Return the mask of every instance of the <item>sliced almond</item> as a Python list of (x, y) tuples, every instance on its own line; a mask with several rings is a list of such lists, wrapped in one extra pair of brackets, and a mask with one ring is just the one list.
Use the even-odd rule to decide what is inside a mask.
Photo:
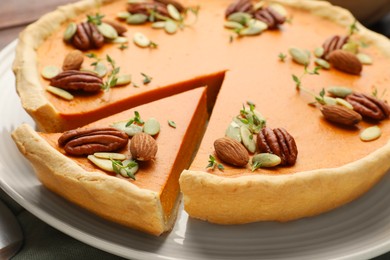
[(373, 61), (372, 58), (368, 55), (363, 53), (359, 53), (356, 55), (360, 62), (364, 65), (372, 65)]
[(165, 28), (166, 22), (164, 21), (160, 21), (152, 23), (151, 27), (155, 29), (161, 29)]
[(182, 17), (180, 13), (174, 5), (170, 4), (167, 5), (167, 10), (169, 14), (173, 19), (178, 21), (182, 20)]
[(377, 126), (372, 126), (367, 128), (360, 133), (360, 139), (363, 141), (372, 141), (377, 139), (380, 137), (382, 133), (381, 129)]
[(53, 94), (66, 100), (73, 100), (74, 98), (74, 96), (65, 90), (63, 89), (51, 86), (49, 86), (45, 89), (49, 92)]
[(178, 30), (178, 26), (177, 23), (171, 20), (167, 20), (165, 23), (165, 28), (164, 26), (165, 31), (169, 34), (174, 34)]
[(144, 133), (148, 134), (152, 136), (153, 136), (159, 133), (160, 131), (160, 124), (158, 120), (154, 118), (148, 118), (150, 119), (146, 120), (143, 128)]
[(61, 71), (62, 70), (58, 67), (57, 66), (49, 65), (50, 66), (46, 66), (42, 69), (41, 74), (45, 79), (51, 79), (58, 75)]
[(114, 172), (114, 170), (112, 166), (112, 161), (108, 159), (102, 159), (97, 157), (93, 155), (88, 155), (88, 157), (87, 158), (94, 164), (100, 168), (106, 171), (110, 172)]
[(142, 48), (145, 48), (150, 46), (151, 42), (148, 37), (143, 34), (139, 32), (138, 32), (134, 34), (133, 38), (133, 42), (138, 46)]
[(126, 75), (121, 75), (117, 77), (117, 79), (116, 86), (120, 86), (130, 84), (132, 80), (132, 78), (130, 74), (124, 74)]
[(102, 159), (109, 159), (118, 160), (122, 161), (126, 159), (126, 155), (119, 153), (102, 152), (99, 152), (92, 154), (96, 157)]
[(143, 127), (135, 124), (132, 124), (126, 127), (127, 121), (119, 121), (121, 122), (116, 122), (111, 125), (113, 127), (119, 130), (123, 131), (128, 135), (131, 137), (139, 133), (143, 132)]

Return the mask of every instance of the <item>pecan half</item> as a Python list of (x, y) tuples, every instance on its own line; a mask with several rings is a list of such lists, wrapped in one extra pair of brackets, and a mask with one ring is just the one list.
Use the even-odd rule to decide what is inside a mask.
[(359, 93), (354, 93), (347, 96), (346, 99), (353, 107), (353, 109), (364, 117), (376, 120), (383, 120), (389, 118), (390, 112), (390, 106), (385, 102), (374, 97)]
[(65, 152), (71, 155), (76, 155), (76, 156), (93, 154), (97, 152), (111, 152), (122, 148), (126, 146), (128, 142), (128, 135), (122, 131), (109, 127), (104, 128), (97, 128), (77, 129), (68, 131), (63, 133), (61, 137), (57, 140), (60, 147), (64, 147)]
[(238, 12), (252, 13), (254, 9), (253, 5), (251, 0), (236, 0), (236, 1), (229, 5), (225, 12), (225, 16), (227, 17), (232, 14)]
[(84, 22), (77, 25), (77, 30), (72, 40), (72, 44), (78, 49), (82, 50), (97, 49), (103, 46), (104, 42), (104, 38), (102, 34), (98, 31), (97, 27), (93, 24), (88, 22)]
[(103, 84), (103, 80), (93, 73), (84, 71), (72, 70), (68, 70), (62, 72), (55, 77), (50, 80), (50, 83), (52, 86), (68, 90), (81, 90), (87, 92), (96, 92), (100, 90)]
[(256, 13), (254, 15), (255, 18), (267, 24), (269, 29), (276, 29), (279, 25), (283, 24), (286, 20), (286, 18), (270, 7), (266, 7), (256, 11)]
[(136, 3), (132, 3), (128, 5), (127, 10), (129, 12), (132, 14), (142, 14), (149, 15), (153, 11), (165, 16), (169, 17), (169, 14), (166, 5), (159, 2), (149, 1), (148, 2)]
[(330, 37), (324, 42), (322, 46), (324, 50), (324, 53), (322, 57), (327, 60), (328, 60), (329, 56), (329, 54), (333, 51), (340, 49), (344, 46), (343, 45), (347, 43), (349, 39), (349, 36), (345, 36), (335, 35), (331, 37)]
[(257, 138), (258, 147), (260, 152), (272, 153), (279, 156), (281, 159), (281, 165), (294, 165), (296, 161), (298, 153), (297, 147), (294, 139), (286, 130), (282, 128), (278, 128), (272, 129), (268, 127), (265, 127), (258, 133)]

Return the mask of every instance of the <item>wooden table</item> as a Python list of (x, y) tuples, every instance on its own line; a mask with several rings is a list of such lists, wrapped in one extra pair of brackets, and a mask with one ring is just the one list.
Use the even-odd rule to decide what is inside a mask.
[[(0, 0), (0, 50), (17, 38), (19, 33), (30, 23), (34, 21), (44, 14), (56, 8), (57, 6), (69, 3), (75, 2), (78, 0)], [(380, 32), (390, 38), (390, 14), (378, 23), (370, 27), (370, 29)], [(387, 254), (374, 259), (378, 260), (383, 260), (390, 259), (390, 253)]]

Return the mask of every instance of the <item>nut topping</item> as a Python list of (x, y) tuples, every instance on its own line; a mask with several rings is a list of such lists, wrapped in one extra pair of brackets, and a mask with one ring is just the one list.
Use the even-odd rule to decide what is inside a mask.
[(281, 161), (280, 165), (288, 165), (290, 166), (295, 164), (297, 158), (298, 152), (296, 144), (294, 139), (286, 130), (282, 128), (278, 128), (272, 129), (268, 127), (265, 127), (258, 133), (257, 138), (258, 147), (260, 152), (265, 153), (271, 153), (276, 155), (280, 157)]
[(64, 60), (63, 65), (62, 67), (63, 71), (72, 70), (79, 70), (81, 67), (84, 60), (84, 56), (82, 52), (78, 50), (73, 50), (67, 54)]
[(127, 10), (129, 13), (134, 14), (143, 14), (149, 16), (150, 14), (150, 10), (152, 10), (164, 16), (170, 17), (169, 16), (169, 15), (166, 5), (159, 2), (149, 1), (145, 2), (137, 3), (132, 3), (128, 5)]
[(155, 139), (149, 135), (145, 133), (138, 133), (131, 139), (130, 146), (130, 151), (133, 158), (139, 161), (148, 161), (154, 159), (156, 155), (158, 148), (157, 143)]
[(321, 111), (325, 119), (331, 122), (341, 124), (347, 126), (353, 126), (360, 122), (362, 120), (362, 116), (358, 113), (353, 110), (350, 109), (343, 106), (333, 105), (325, 105), (321, 107), (320, 108), (320, 112)]
[(353, 107), (355, 111), (362, 115), (364, 117), (376, 120), (383, 120), (389, 118), (390, 112), (390, 106), (385, 102), (374, 97), (369, 96), (364, 94), (356, 93), (347, 96), (346, 99)]
[(358, 58), (353, 54), (347, 51), (341, 50), (336, 50), (332, 52), (331, 52), (329, 56), (329, 62), (337, 69), (344, 72), (351, 74), (358, 75), (361, 73), (362, 69), (362, 65)]
[(324, 59), (328, 60), (329, 58), (330, 53), (336, 50), (342, 49), (343, 45), (347, 43), (349, 39), (349, 37), (348, 36), (344, 36), (336, 35), (329, 38), (324, 42), (322, 46), (323, 46), (324, 52), (322, 56)]
[(216, 154), (220, 160), (231, 165), (237, 166), (239, 167), (243, 167), (248, 163), (249, 159), (249, 155), (245, 147), (239, 142), (234, 139), (233, 139), (225, 137), (215, 140), (214, 145), (214, 146)]
[(103, 83), (102, 79), (95, 74), (90, 72), (74, 70), (69, 70), (61, 73), (49, 81), (52, 86), (68, 90), (81, 90), (87, 92), (96, 92), (100, 90)]
[(109, 20), (104, 20), (103, 22), (110, 25), (111, 26), (115, 29), (118, 35), (123, 35), (126, 31), (127, 33), (127, 28), (119, 23), (115, 21)]
[(63, 133), (61, 137), (57, 140), (60, 147), (64, 147), (65, 152), (69, 154), (78, 156), (83, 155), (89, 155), (93, 154), (97, 152), (111, 152), (122, 148), (126, 146), (128, 142), (128, 138), (127, 134), (114, 128), (109, 127), (105, 128), (97, 128), (77, 129), (68, 131)]
[(235, 13), (239, 12), (248, 13), (252, 13), (254, 10), (254, 8), (251, 0), (236, 0), (236, 1), (229, 5), (225, 12), (225, 16), (227, 17), (232, 14)]
[(280, 14), (271, 7), (266, 7), (256, 11), (256, 13), (254, 15), (255, 18), (267, 24), (269, 29), (276, 29), (278, 26), (279, 25), (283, 24), (286, 20), (286, 18)]
[(82, 23), (77, 25), (77, 30), (72, 40), (73, 45), (78, 49), (82, 50), (97, 49), (103, 46), (104, 42), (104, 38), (102, 34), (98, 31), (97, 26), (93, 24), (88, 22), (84, 22)]
[(155, 0), (155, 2), (158, 2), (165, 5), (166, 6), (168, 6), (170, 4), (174, 6), (179, 12), (183, 12), (185, 9), (185, 7), (180, 3), (174, 0)]

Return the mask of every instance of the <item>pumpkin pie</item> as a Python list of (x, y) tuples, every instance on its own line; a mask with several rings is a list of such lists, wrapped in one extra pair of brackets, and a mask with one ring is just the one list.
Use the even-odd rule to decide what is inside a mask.
[[(145, 120), (149, 118), (155, 118), (160, 124), (160, 131), (155, 138), (159, 149), (153, 160), (146, 162), (139, 162), (139, 169), (135, 176), (135, 180), (112, 172), (108, 172), (98, 167), (84, 156), (70, 156), (59, 143), (60, 133), (48, 133), (36, 132), (30, 125), (25, 124), (16, 129), (12, 135), (20, 151), (31, 163), (39, 179), (47, 188), (68, 200), (104, 218), (151, 234), (158, 235), (172, 228), (176, 216), (179, 200), (179, 189), (178, 178), (182, 170), (188, 167), (192, 158), (195, 148), (202, 136), (208, 116), (206, 105), (206, 87), (192, 90), (130, 109), (92, 123), (77, 130), (109, 127), (119, 122), (127, 121), (134, 116), (135, 110)], [(130, 157), (129, 145), (116, 152)]]
[[(269, 2), (233, 1), (183, 1), (184, 6), (200, 6), (196, 23), (182, 25), (182, 30), (165, 32), (156, 29), (160, 24), (127, 25), (128, 49), (122, 49), (110, 42), (98, 49), (88, 51), (101, 58), (109, 54), (123, 72), (135, 75), (132, 80), (141, 86), (117, 87), (91, 95), (79, 95), (69, 102), (44, 91), (50, 82), (39, 75), (45, 66), (54, 65), (60, 67), (65, 56), (75, 47), (62, 39), (70, 23), (82, 23), (88, 14), (102, 13), (108, 19), (115, 20), (118, 14), (126, 10), (127, 1), (98, 1), (86, 0), (60, 9), (45, 16), (22, 32), (14, 66), (18, 91), (24, 107), (34, 119), (40, 129), (50, 132), (75, 128), (116, 112), (207, 84), (208, 110), (212, 112), (205, 135), (190, 167), (181, 174), (180, 185), (184, 198), (185, 210), (193, 217), (220, 224), (238, 224), (259, 221), (287, 221), (317, 215), (341, 206), (361, 196), (380, 180), (390, 167), (390, 128), (385, 90), (389, 88), (390, 76), (387, 71), (390, 60), (390, 44), (388, 39), (368, 30), (358, 23), (349, 12), (323, 1), (281, 0)], [(236, 116), (241, 114), (243, 104), (261, 112), (261, 119), (272, 129), (285, 129), (294, 139), (298, 154), (295, 162), (288, 165), (252, 170), (254, 153), (260, 152), (257, 144), (248, 154), (247, 164), (239, 166), (224, 162), (215, 150), (214, 141), (224, 137), (233, 118), (243, 121)], [(379, 120), (359, 117), (352, 127), (333, 122), (341, 116), (325, 112), (323, 108), (331, 98), (337, 106), (352, 106), (353, 101), (327, 96), (324, 90), (332, 86), (346, 86), (357, 96), (363, 95), (364, 99), (371, 99), (371, 93), (376, 94), (375, 103), (385, 116)], [(359, 139), (360, 132), (371, 126), (378, 126), (383, 134), (378, 139), (368, 142)], [(140, 32), (153, 41), (156, 48), (140, 48), (132, 44), (133, 36)], [(150, 75), (154, 80), (143, 86), (141, 73)], [(183, 142), (197, 142), (199, 136), (186, 135)], [(356, 61), (358, 52), (367, 60)], [(322, 54), (311, 52), (322, 46)], [(257, 139), (258, 134), (249, 133), (250, 139)], [(160, 232), (151, 232), (147, 227), (136, 227), (156, 234)], [(157, 1), (175, 5), (176, 1)], [(341, 51), (334, 59), (332, 52)], [(191, 146), (190, 153), (196, 152), (195, 146)], [(314, 55), (321, 59), (314, 64)], [(214, 167), (207, 167), (210, 159)], [(177, 106), (173, 101), (168, 107)], [(106, 218), (115, 215), (108, 212)], [(34, 167), (41, 169), (38, 162)]]

